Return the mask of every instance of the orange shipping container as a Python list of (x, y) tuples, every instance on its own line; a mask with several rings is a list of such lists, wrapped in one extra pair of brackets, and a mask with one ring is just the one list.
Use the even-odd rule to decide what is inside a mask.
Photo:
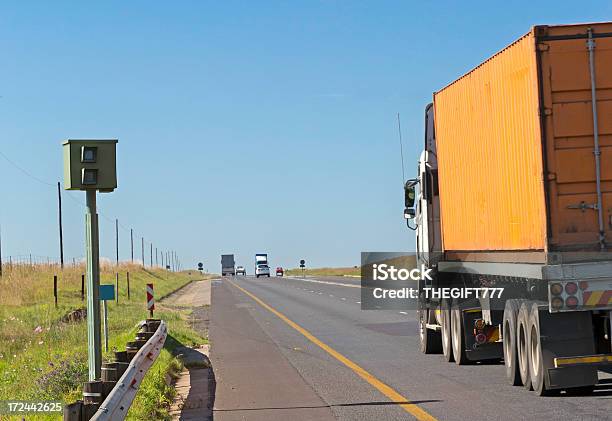
[[(539, 26), (462, 77), (434, 94), (435, 125), (443, 244), (444, 250), (460, 252), (539, 251), (588, 250), (598, 250), (612, 240), (612, 70), (612, 22), (580, 25)], [(592, 94), (596, 96), (597, 132), (595, 137)], [(599, 143), (600, 170), (596, 171), (595, 145)]]

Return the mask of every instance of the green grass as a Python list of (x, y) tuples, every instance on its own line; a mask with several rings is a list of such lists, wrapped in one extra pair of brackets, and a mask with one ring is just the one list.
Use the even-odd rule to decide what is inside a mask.
[[(6, 270), (0, 282), (0, 400), (60, 400), (66, 403), (81, 398), (82, 383), (87, 380), (87, 329), (85, 321), (65, 323), (60, 320), (68, 311), (87, 306), (80, 296), (82, 267), (68, 268), (63, 271), (47, 266), (16, 266), (11, 270)], [(119, 303), (108, 302), (109, 324), (109, 353), (104, 353), (104, 359), (111, 359), (114, 349), (124, 349), (126, 342), (133, 340), (139, 321), (147, 318), (145, 284), (153, 282), (156, 297), (161, 297), (202, 276), (197, 271), (174, 273), (159, 269), (143, 269), (135, 265), (121, 265), (120, 270)], [(130, 419), (167, 419), (167, 405), (174, 392), (166, 385), (165, 380), (179, 369), (179, 363), (171, 354), (172, 348), (179, 342), (186, 345), (204, 344), (207, 339), (198, 336), (188, 325), (188, 312), (157, 305), (156, 318), (162, 318), (168, 323), (170, 338), (142, 384), (129, 415)], [(110, 266), (102, 268), (101, 283), (114, 283), (116, 268)], [(53, 304), (53, 274), (58, 273), (58, 308)], [(130, 274), (131, 301), (127, 299), (126, 277), (127, 270)], [(61, 419), (61, 413), (54, 417), (48, 416), (27, 417), (29, 419)]]
[[(360, 267), (359, 266), (355, 267), (333, 268), (307, 268), (304, 273), (307, 275), (316, 276), (360, 276)], [(287, 269), (286, 273), (287, 275), (298, 276), (302, 275), (302, 270), (298, 268)]]

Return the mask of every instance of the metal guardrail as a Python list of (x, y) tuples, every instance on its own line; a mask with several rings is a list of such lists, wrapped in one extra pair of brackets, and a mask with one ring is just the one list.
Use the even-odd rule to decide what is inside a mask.
[(129, 364), (125, 372), (117, 382), (115, 386), (102, 403), (97, 411), (91, 419), (97, 421), (107, 421), (124, 420), (141, 383), (148, 370), (152, 365), (160, 353), (162, 349), (167, 336), (167, 328), (165, 322), (161, 321), (158, 328), (148, 341), (140, 348)]

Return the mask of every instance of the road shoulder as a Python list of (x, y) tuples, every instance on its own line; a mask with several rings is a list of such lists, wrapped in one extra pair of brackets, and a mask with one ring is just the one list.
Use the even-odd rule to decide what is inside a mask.
[(222, 282), (213, 286), (210, 337), (212, 347), (211, 358), (217, 385), (213, 414), (217, 420), (241, 420), (246, 418), (253, 420), (287, 419), (298, 420), (334, 420), (333, 415), (329, 407), (306, 382), (280, 351), (275, 343), (262, 329), (249, 312), (254, 303), (239, 299), (230, 286)]

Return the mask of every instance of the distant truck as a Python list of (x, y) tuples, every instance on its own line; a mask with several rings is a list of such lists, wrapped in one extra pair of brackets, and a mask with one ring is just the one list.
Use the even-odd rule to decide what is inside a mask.
[(268, 265), (268, 258), (267, 254), (259, 253), (255, 255), (255, 267), (260, 264), (264, 264)]
[[(419, 317), (421, 352), (443, 354), (445, 359), (461, 365), (474, 361), (503, 358), (510, 384), (522, 385), (540, 395), (559, 393), (562, 389), (577, 393), (591, 393), (598, 380), (598, 368), (612, 368), (612, 332), (610, 320), (612, 305), (612, 126), (610, 118), (610, 87), (612, 83), (612, 22), (576, 25), (538, 26), (457, 80), (435, 93), (425, 112), (425, 141), (418, 165), (418, 177), (405, 184), (405, 212), (409, 228), (416, 230), (417, 262), (433, 269), (432, 280), (421, 281)], [(426, 298), (427, 288), (455, 288), (504, 288), (502, 296), (471, 298)]]
[(225, 254), (221, 256), (222, 276), (231, 275), (231, 276), (235, 276), (235, 264), (234, 255), (232, 254)]

